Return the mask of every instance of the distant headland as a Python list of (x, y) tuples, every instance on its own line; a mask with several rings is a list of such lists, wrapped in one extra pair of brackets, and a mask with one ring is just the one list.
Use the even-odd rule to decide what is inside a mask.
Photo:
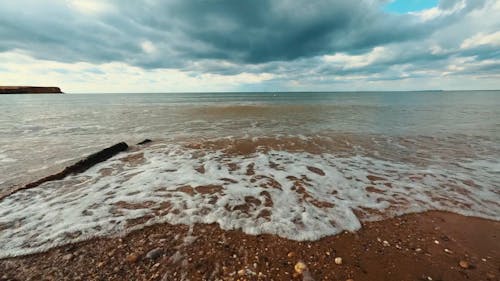
[(28, 86), (0, 86), (0, 94), (63, 94), (63, 93), (59, 87), (48, 87)]

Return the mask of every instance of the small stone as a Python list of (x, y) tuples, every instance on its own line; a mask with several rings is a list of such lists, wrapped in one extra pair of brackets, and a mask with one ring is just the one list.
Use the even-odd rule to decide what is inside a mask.
[(327, 256), (330, 256), (330, 252), (328, 250), (326, 253)]
[(415, 249), (416, 252), (421, 252), (423, 250), (420, 248)]
[(156, 248), (151, 250), (146, 254), (146, 258), (151, 259), (156, 259), (162, 255), (163, 253), (163, 249), (159, 248)]
[(305, 263), (299, 261), (299, 262), (296, 263), (294, 267), (296, 273), (301, 274), (307, 269), (307, 267)]
[(65, 255), (61, 258), (65, 261), (68, 261), (72, 259), (73, 257), (73, 255), (71, 254), (67, 254)]
[(437, 240), (434, 240), (434, 242), (437, 246), (438, 245), (441, 243)]
[(293, 252), (289, 252), (287, 255), (288, 258), (293, 258), (295, 255), (295, 253)]
[(239, 276), (244, 276), (245, 274), (245, 270), (242, 269), (237, 272)]
[(336, 263), (334, 264), (341, 265), (342, 263), (342, 258), (340, 257), (336, 257), (334, 261)]
[(387, 241), (385, 240), (382, 242), (384, 247), (386, 247), (390, 246), (390, 243)]
[(432, 281), (433, 279), (429, 276), (428, 275), (427, 280)]
[(459, 265), (461, 268), (468, 269), (470, 266), (468, 262), (467, 261), (461, 260), (459, 263)]
[(454, 253), (450, 250), (446, 248), (445, 247), (444, 252), (445, 252), (449, 254), (453, 254)]
[(103, 267), (105, 263), (103, 262), (99, 262), (97, 265), (98, 269), (99, 268)]
[(484, 258), (480, 259), (484, 262), (488, 261)]
[(126, 258), (127, 262), (132, 263), (133, 263), (137, 262), (138, 258), (138, 256), (134, 253), (129, 254)]

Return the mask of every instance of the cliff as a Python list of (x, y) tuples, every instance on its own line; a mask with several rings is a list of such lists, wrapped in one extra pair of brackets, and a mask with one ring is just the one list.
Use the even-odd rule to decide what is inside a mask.
[(59, 87), (46, 87), (24, 86), (0, 86), (0, 94), (54, 94), (63, 94), (63, 93)]

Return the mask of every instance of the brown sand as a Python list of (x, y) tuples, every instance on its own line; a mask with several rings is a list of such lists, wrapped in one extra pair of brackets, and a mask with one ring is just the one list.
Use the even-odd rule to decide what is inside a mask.
[[(492, 221), (442, 212), (429, 212), (420, 214), (413, 214), (378, 222), (365, 223), (362, 229), (355, 233), (346, 233), (312, 242), (297, 242), (270, 235), (249, 236), (239, 231), (223, 231), (216, 225), (195, 225), (190, 235), (188, 226), (163, 224), (133, 232), (122, 238), (97, 239), (54, 249), (45, 253), (15, 258), (0, 260), (0, 280), (349, 280), (451, 280), (500, 280), (500, 222)], [(294, 267), (301, 260), (308, 268), (301, 274), (296, 273)], [(336, 264), (335, 257), (342, 257), (342, 264)]]

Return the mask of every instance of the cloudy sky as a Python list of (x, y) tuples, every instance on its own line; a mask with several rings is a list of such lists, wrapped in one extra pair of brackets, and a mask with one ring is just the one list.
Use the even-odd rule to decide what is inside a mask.
[(0, 2), (0, 85), (55, 85), (70, 93), (89, 92), (178, 92), (201, 91), (300, 91), (467, 89), (500, 89), (500, 0), (229, 0), (18, 0)]

